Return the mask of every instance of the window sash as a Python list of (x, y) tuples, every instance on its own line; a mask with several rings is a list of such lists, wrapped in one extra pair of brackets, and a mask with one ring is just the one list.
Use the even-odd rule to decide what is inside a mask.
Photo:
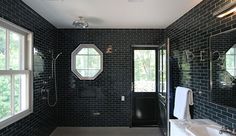
[(77, 54), (77, 56), (96, 56), (100, 57), (100, 55), (98, 54)]
[[(10, 101), (11, 113), (10, 115), (5, 117), (1, 119), (0, 118), (0, 122), (1, 122), (18, 114), (23, 112), (27, 110), (29, 110), (30, 106), (30, 100), (29, 98), (30, 96), (28, 84), (30, 80), (29, 78), (30, 76), (30, 71), (28, 70), (0, 70), (0, 76), (9, 76), (10, 78), (10, 87), (11, 85), (10, 90)], [(14, 78), (18, 75), (22, 75), (26, 76), (25, 86), (26, 88), (24, 89), (26, 89), (23, 97), (25, 97), (25, 105), (23, 107), (26, 107), (23, 109), (22, 110), (22, 101), (20, 101), (20, 111), (18, 112), (15, 111), (15, 82), (16, 78)], [(20, 98), (22, 97), (22, 93), (20, 93)]]
[(87, 68), (83, 69), (75, 69), (78, 70), (89, 70), (87, 71), (92, 70), (101, 70), (98, 68)]
[(29, 35), (27, 34), (32, 33), (27, 30), (17, 26), (14, 24), (10, 22), (3, 19), (0, 19), (0, 27), (6, 29), (7, 29), (14, 32), (18, 33), (22, 35)]
[(19, 70), (21, 70), (25, 69), (24, 61), (25, 57), (24, 52), (26, 35), (23, 35), (14, 31), (4, 28), (0, 26), (1, 28), (6, 30), (6, 36), (5, 34), (6, 39), (5, 52), (6, 52), (5, 55), (5, 70), (10, 70), (10, 60), (11, 56), (10, 51), (10, 43), (11, 45), (10, 39), (11, 41), (10, 36), (11, 35), (9, 34), (14, 33), (20, 36), (21, 37), (20, 42), (19, 52), (20, 56), (18, 56), (19, 58)]
[(14, 75), (25, 74), (29, 75), (31, 71), (29, 70), (0, 70), (0, 75)]
[[(19, 59), (20, 61), (19, 66), (19, 70), (17, 66), (17, 69), (9, 70), (9, 64), (5, 65), (0, 71), (0, 76), (9, 76), (9, 84), (7, 85), (11, 86), (15, 84), (16, 88), (16, 91), (25, 90), (25, 91), (16, 95), (19, 96), (23, 96), (22, 101), (16, 97), (17, 100), (21, 101), (23, 105), (21, 109), (17, 108), (19, 110), (16, 110), (14, 115), (9, 115), (9, 116), (5, 118), (3, 117), (0, 121), (0, 130), (5, 127), (25, 117), (33, 112), (33, 78), (32, 74), (33, 64), (32, 66), (33, 60), (33, 34), (32, 32), (6, 20), (2, 18), (0, 18), (0, 27), (7, 31), (5, 35), (4, 35), (6, 39), (5, 42), (8, 42), (4, 44), (5, 48), (7, 46), (11, 47), (10, 44), (10, 33), (13, 33), (18, 34), (21, 40), (16, 44), (20, 45), (18, 50), (20, 50), (20, 54)], [(8, 97), (11, 98), (14, 94), (11, 90), (15, 87), (11, 87), (10, 91), (8, 95), (12, 95)], [(7, 63), (11, 62), (10, 61), (10, 57), (3, 58), (6, 60), (8, 59)], [(10, 83), (10, 78), (16, 80), (16, 85), (12, 80)], [(8, 56), (10, 52), (8, 48)], [(14, 108), (11, 106), (12, 110)], [(7, 70), (6, 66), (8, 66)], [(19, 85), (19, 81), (20, 79), (20, 83)], [(24, 85), (24, 87), (22, 86), (20, 85)], [(4, 57), (6, 54), (5, 52)], [(15, 105), (13, 102), (12, 104)], [(7, 49), (4, 50), (7, 51)], [(23, 106), (26, 105), (28, 106)]]

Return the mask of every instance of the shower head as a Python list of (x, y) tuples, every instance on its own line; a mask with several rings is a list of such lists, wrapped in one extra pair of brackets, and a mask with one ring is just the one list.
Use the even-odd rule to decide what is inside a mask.
[(58, 58), (62, 53), (61, 51), (54, 59), (55, 60), (59, 59)]
[(77, 28), (87, 28), (88, 26), (88, 22), (85, 20), (86, 19), (80, 16), (79, 18), (78, 16), (78, 19), (73, 21), (73, 26), (75, 26)]

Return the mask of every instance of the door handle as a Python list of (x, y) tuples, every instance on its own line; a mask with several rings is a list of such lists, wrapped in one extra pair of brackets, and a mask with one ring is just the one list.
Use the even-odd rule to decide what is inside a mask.
[(131, 82), (131, 91), (134, 92), (134, 84), (135, 83)]

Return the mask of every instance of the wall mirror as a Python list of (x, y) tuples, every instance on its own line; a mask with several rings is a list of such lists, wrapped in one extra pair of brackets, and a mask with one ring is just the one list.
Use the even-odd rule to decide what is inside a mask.
[(236, 29), (235, 29), (217, 34), (210, 37), (210, 58), (211, 56), (210, 66), (211, 70), (210, 71), (210, 75), (211, 101), (220, 105), (228, 106), (229, 107), (236, 108), (236, 100), (235, 102), (236, 96)]
[(42, 52), (40, 52), (35, 46), (34, 48), (34, 57), (33, 55), (34, 61), (34, 78), (39, 78), (41, 74), (45, 71), (45, 65), (44, 60), (45, 58)]

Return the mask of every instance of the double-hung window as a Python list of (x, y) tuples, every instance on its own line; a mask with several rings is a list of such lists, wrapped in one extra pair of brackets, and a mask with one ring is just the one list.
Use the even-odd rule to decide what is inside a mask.
[(0, 19), (0, 129), (26, 116), (32, 112), (32, 70), (32, 33), (7, 21), (3, 19)]

